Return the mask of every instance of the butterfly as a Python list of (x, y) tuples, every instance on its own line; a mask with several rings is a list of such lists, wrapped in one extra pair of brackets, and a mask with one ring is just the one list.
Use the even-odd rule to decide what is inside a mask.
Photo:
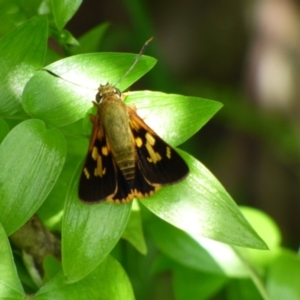
[(88, 203), (99, 202), (104, 200), (115, 203), (125, 203), (129, 202), (134, 198), (142, 198), (150, 196), (154, 193), (162, 186), (173, 184), (182, 180), (188, 175), (189, 171), (187, 164), (180, 155), (151, 129), (137, 113), (135, 108), (127, 106), (124, 102), (124, 95), (114, 86), (108, 83), (100, 86), (96, 95), (96, 99), (93, 103), (97, 110), (97, 115), (89, 115), (93, 128), (87, 155), (80, 178), (78, 195), (81, 200)]

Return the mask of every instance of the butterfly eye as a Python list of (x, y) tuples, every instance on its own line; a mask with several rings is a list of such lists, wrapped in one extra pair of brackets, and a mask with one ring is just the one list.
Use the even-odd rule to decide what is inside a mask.
[(98, 104), (101, 102), (102, 96), (99, 92), (98, 92), (95, 97), (97, 105)]

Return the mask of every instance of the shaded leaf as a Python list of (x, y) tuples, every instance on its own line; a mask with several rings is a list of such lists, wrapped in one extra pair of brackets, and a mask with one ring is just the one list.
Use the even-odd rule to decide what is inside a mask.
[(138, 202), (133, 202), (133, 204), (129, 220), (128, 221), (127, 225), (121, 237), (125, 239), (129, 242), (142, 254), (146, 254), (147, 253), (147, 249), (144, 237), (142, 226), (142, 221), (139, 207), (137, 203)]
[(73, 16), (75, 14), (82, 2), (82, 0), (52, 0), (52, 9), (55, 22), (58, 29), (61, 30), (66, 24)]
[(18, 276), (14, 261), (11, 250), (10, 244), (8, 240), (7, 236), (1, 224), (0, 225), (0, 264), (1, 268), (0, 277), (0, 299), (24, 299), (24, 294), (22, 286)]
[(157, 218), (153, 218), (150, 222), (147, 223), (147, 228), (150, 232), (153, 239), (158, 248), (161, 252), (181, 265), (197, 271), (220, 275), (230, 277), (249, 277), (249, 271), (247, 266), (231, 246), (204, 238), (200, 238), (196, 239), (192, 236), (184, 232)]
[(203, 273), (181, 267), (174, 270), (173, 281), (174, 291), (176, 300), (182, 300), (191, 299), (204, 300), (209, 299), (219, 291), (225, 285), (228, 280), (225, 276)]
[(5, 120), (4, 120), (0, 118), (0, 144), (2, 141), (8, 133), (9, 131), (9, 127)]
[(0, 41), (0, 67), (1, 71), (0, 76), (0, 114), (5, 116), (8, 115), (12, 115), (22, 110), (21, 103), (21, 98), (24, 87), (28, 80), (37, 70), (43, 66), (46, 51), (47, 31), (47, 19), (44, 15), (39, 17), (35, 17), (26, 22), (4, 37)]
[(79, 46), (74, 46), (71, 50), (72, 55), (76, 54), (80, 54), (85, 53), (95, 52), (99, 51), (99, 46), (103, 37), (109, 26), (109, 24), (107, 23), (103, 23), (99, 25), (94, 27), (78, 39), (79, 43)]
[(59, 272), (52, 280), (39, 290), (34, 299), (39, 300), (64, 300), (68, 299), (77, 300), (89, 300), (93, 299), (102, 300), (118, 300), (122, 299), (131, 300), (135, 299), (130, 282), (125, 272), (119, 263), (112, 257), (108, 256), (91, 274), (79, 282), (73, 283), (68, 283), (62, 272)]

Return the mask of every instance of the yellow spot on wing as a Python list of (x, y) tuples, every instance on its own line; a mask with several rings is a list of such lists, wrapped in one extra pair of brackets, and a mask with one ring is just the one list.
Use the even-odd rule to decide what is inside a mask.
[(98, 155), (99, 157), (98, 149), (95, 147), (93, 147), (91, 155), (94, 160), (97, 160)]
[(151, 146), (153, 146), (155, 143), (155, 139), (148, 131), (145, 136), (146, 140), (148, 141)]
[(108, 155), (108, 150), (106, 146), (103, 146), (101, 150), (103, 155), (106, 156)]
[(150, 156), (150, 158), (147, 158), (149, 162), (153, 162), (154, 164), (161, 160), (162, 159), (161, 155), (157, 152), (155, 152), (153, 148), (148, 141), (147, 141), (146, 145), (145, 145)]
[(167, 158), (171, 159), (171, 148), (167, 146), (166, 149), (166, 154)]
[(97, 160), (97, 166), (94, 171), (94, 175), (97, 176), (103, 177), (101, 176), (103, 176), (102, 163), (102, 159), (100, 155), (98, 155)]
[(85, 169), (84, 167), (83, 171), (87, 179), (91, 178), (90, 177), (90, 175), (86, 167)]
[(161, 155), (157, 152), (155, 152), (156, 161), (160, 161), (162, 159)]
[(140, 148), (143, 144), (143, 142), (141, 138), (139, 137), (138, 137), (135, 139), (137, 147), (139, 147)]

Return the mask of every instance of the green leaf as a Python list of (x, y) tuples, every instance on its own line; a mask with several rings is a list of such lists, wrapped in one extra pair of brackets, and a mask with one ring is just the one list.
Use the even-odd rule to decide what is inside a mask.
[(88, 140), (85, 138), (80, 138), (76, 136), (82, 131), (82, 121), (80, 121), (72, 124), (72, 125), (64, 127), (63, 130), (66, 134), (65, 138), (67, 143), (68, 154), (63, 168), (57, 181), (55, 185), (46, 199), (38, 211), (38, 215), (43, 221), (46, 226), (52, 230), (57, 230), (61, 231), (61, 224), (64, 206), (66, 204), (61, 199), (65, 199), (69, 188), (71, 179), (76, 171), (78, 163), (86, 154), (88, 146)]
[(270, 249), (275, 250), (277, 250), (280, 246), (282, 238), (281, 235), (280, 230), (278, 226), (272, 218), (262, 211), (254, 208), (242, 206), (241, 208), (240, 206), (241, 211), (248, 221), (264, 240)]
[(79, 54), (95, 52), (99, 51), (99, 46), (101, 41), (109, 26), (109, 24), (107, 23), (103, 23), (93, 28), (92, 29), (79, 38), (79, 46), (75, 46), (71, 48), (71, 52), (74, 56), (74, 54)]
[(280, 231), (276, 223), (267, 215), (263, 212), (259, 210), (253, 208), (247, 207), (240, 207), (241, 211), (246, 218), (256, 231), (263, 239), (266, 243), (268, 247), (271, 251), (262, 251), (254, 249), (250, 249), (242, 248), (237, 249), (240, 255), (247, 259), (248, 263), (252, 265), (252, 268), (256, 268), (256, 273), (260, 274), (264, 272), (266, 267), (271, 264), (277, 255), (280, 250), (281, 236)]
[(144, 237), (142, 226), (142, 222), (139, 205), (135, 200), (133, 203), (131, 214), (126, 227), (122, 235), (122, 237), (132, 244), (140, 253), (145, 255), (147, 253), (147, 249)]
[[(61, 127), (72, 123), (84, 117), (88, 109), (92, 106), (99, 84), (105, 84), (109, 82), (113, 84), (117, 83), (130, 67), (137, 56), (132, 54), (112, 53), (94, 53), (73, 56), (59, 61), (44, 68), (57, 75), (56, 77), (43, 70), (34, 75), (26, 86), (23, 95), (23, 106), (26, 112), (32, 116), (42, 119), (51, 125)], [(129, 86), (153, 67), (155, 63), (155, 59), (143, 56), (135, 67), (118, 85), (121, 90)]]
[[(93, 299), (102, 300), (118, 300), (122, 299), (127, 300), (134, 300), (134, 294), (129, 280), (125, 272), (119, 263), (115, 259), (110, 256), (108, 256), (91, 274), (79, 282), (71, 283), (66, 282), (63, 272), (59, 272), (52, 280), (39, 290), (34, 299), (37, 300), (47, 300), (45, 299), (54, 300), (89, 300)], [(76, 264), (80, 262), (77, 260)]]
[(49, 193), (57, 179), (63, 166), (66, 154), (66, 146), (64, 138), (58, 130), (54, 129), (46, 129), (44, 123), (38, 120), (29, 120), (23, 122), (15, 127), (5, 138), (0, 147), (0, 164), (2, 167), (0, 175), (0, 219), (7, 233), (10, 234), (13, 232), (28, 220), (33, 215)]
[(30, 0), (32, 1), (24, 0), (0, 0), (0, 21), (1, 19), (0, 28), (0, 37), (2, 37), (8, 33), (12, 30), (19, 26), (30, 18), (37, 15), (47, 14), (50, 10), (48, 6), (48, 0)]
[(21, 103), (21, 98), (24, 87), (26, 83), (29, 79), (37, 70), (43, 66), (46, 51), (47, 31), (47, 19), (44, 15), (40, 17), (35, 17), (26, 22), (4, 37), (0, 41), (0, 67), (1, 71), (0, 76), (0, 114), (4, 116), (8, 115), (12, 115), (22, 110)]
[(77, 45), (79, 44), (77, 40), (72, 34), (72, 33), (65, 29), (64, 29), (60, 31), (53, 31), (52, 29), (52, 34), (53, 36), (58, 42), (60, 44), (64, 47), (65, 47), (68, 45)]
[(9, 127), (5, 120), (4, 120), (0, 118), (0, 143), (2, 142), (5, 137), (8, 133), (9, 131)]
[(20, 11), (24, 11), (22, 12), (29, 18), (33, 16), (38, 15), (48, 14), (50, 11), (49, 0), (33, 0), (29, 1), (25, 0), (14, 0), (12, 1), (10, 0), (10, 2), (15, 2), (18, 6)]
[(125, 100), (126, 104), (130, 105), (134, 104), (136, 106), (138, 115), (162, 138), (169, 142), (172, 145), (178, 145), (184, 142), (198, 131), (222, 106), (222, 104), (218, 102), (210, 100), (173, 94), (167, 94), (159, 92), (145, 91), (140, 92), (130, 92)]
[(202, 300), (211, 299), (213, 295), (217, 293), (224, 286), (228, 280), (225, 276), (197, 272), (186, 268), (178, 267), (174, 270), (173, 279), (174, 292), (176, 300), (180, 300), (193, 299)]
[(65, 133), (65, 140), (66, 138), (68, 152), (64, 166), (56, 183), (47, 198), (38, 211), (39, 216), (47, 226), (49, 228), (52, 230), (61, 230), (61, 223), (63, 212), (65, 202), (60, 199), (65, 199), (69, 188), (71, 179), (76, 171), (78, 163), (86, 154), (88, 146), (88, 140), (85, 138), (81, 138), (77, 135), (81, 135), (83, 131), (82, 120), (79, 121), (68, 126), (63, 127), (61, 131)]
[(0, 277), (0, 299), (24, 299), (24, 294), (22, 286), (20, 281), (18, 277), (16, 269), (11, 250), (10, 244), (7, 238), (7, 236), (1, 224), (0, 225), (0, 264), (1, 268)]
[(2, 0), (0, 3), (0, 37), (2, 37), (12, 30), (18, 25), (26, 21), (27, 17), (19, 8), (17, 4), (13, 1), (9, 0)]
[(196, 237), (206, 237), (214, 240), (233, 245), (262, 249), (267, 249), (266, 245), (246, 220), (239, 210), (237, 206), (221, 184), (217, 180), (200, 162), (187, 154), (180, 151), (180, 153), (189, 165), (190, 173), (186, 179), (179, 183), (171, 186), (165, 187), (152, 196), (141, 201), (149, 210), (164, 220)]
[(151, 221), (147, 223), (147, 230), (149, 230), (154, 241), (160, 251), (181, 265), (189, 268), (198, 271), (221, 275), (229, 277), (248, 277), (249, 275), (248, 268), (243, 263), (240, 258), (230, 246), (206, 239), (195, 239), (191, 236), (183, 231), (176, 228), (158, 218), (153, 217)]
[(47, 255), (44, 259), (43, 263), (44, 273), (44, 278), (45, 278), (47, 282), (57, 274), (61, 269), (61, 263), (55, 258), (51, 255)]
[(66, 24), (74, 15), (78, 9), (82, 2), (82, 0), (52, 0), (52, 9), (55, 22), (58, 29), (61, 30)]
[(27, 267), (25, 266), (23, 257), (22, 252), (18, 252), (16, 251), (13, 256), (15, 265), (16, 266), (19, 279), (20, 280), (23, 287), (27, 294), (28, 293), (34, 293), (38, 289), (36, 285), (30, 275), (29, 275)]
[(287, 251), (283, 251), (273, 263), (270, 267), (268, 271), (268, 275), (266, 284), (267, 290), (271, 300), (276, 300), (287, 299), (292, 300), (296, 300), (300, 299), (300, 287), (299, 283), (300, 273), (300, 261), (299, 256), (293, 253)]
[(131, 203), (119, 205), (113, 203), (103, 202), (96, 204), (89, 204), (84, 203), (78, 199), (78, 182), (79, 168), (72, 182), (67, 196), (64, 213), (62, 228), (62, 233), (63, 237), (62, 244), (62, 262), (65, 275), (73, 282), (80, 280), (97, 267), (107, 256), (119, 240), (125, 228), (129, 218), (131, 209)]
[[(45, 225), (52, 230), (56, 230), (61, 231), (61, 225), (65, 201), (71, 178), (72, 178), (76, 169), (75, 167), (78, 162), (79, 158), (75, 159), (68, 154), (64, 166), (56, 183), (52, 190), (39, 209), (37, 213), (42, 220)], [(86, 150), (86, 147), (82, 148)], [(70, 149), (69, 147), (66, 148)]]
[[(244, 280), (234, 280), (230, 282), (229, 283), (226, 290), (227, 294), (227, 299), (234, 300), (254, 300), (252, 299), (259, 300), (271, 300), (266, 293), (263, 297), (259, 292), (257, 288), (253, 283), (253, 282), (247, 279), (242, 279)], [(290, 298), (285, 298), (288, 299)]]

